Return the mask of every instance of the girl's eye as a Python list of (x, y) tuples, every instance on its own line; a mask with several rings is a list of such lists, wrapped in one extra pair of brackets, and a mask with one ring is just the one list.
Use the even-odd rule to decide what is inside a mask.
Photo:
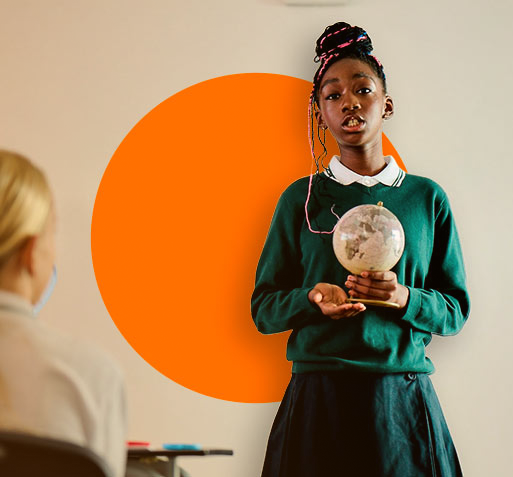
[(331, 94), (330, 94), (326, 96), (326, 100), (338, 99), (341, 96), (337, 93), (333, 93)]
[(367, 94), (373, 91), (371, 89), (367, 87), (362, 87), (364, 88), (361, 88), (356, 92), (360, 93)]

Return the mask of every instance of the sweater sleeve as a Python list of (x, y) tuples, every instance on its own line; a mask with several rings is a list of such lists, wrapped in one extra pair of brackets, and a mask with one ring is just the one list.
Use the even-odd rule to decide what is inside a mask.
[(308, 301), (308, 294), (312, 287), (304, 287), (302, 283), (303, 279), (303, 269), (301, 263), (300, 230), (304, 215), (298, 207), (294, 209), (282, 194), (278, 202), (257, 268), (255, 286), (251, 301), (251, 313), (258, 330), (265, 334), (277, 333), (302, 326), (319, 317), (320, 312), (317, 306)]
[(409, 287), (409, 300), (402, 319), (418, 329), (435, 334), (446, 336), (458, 333), (466, 322), (470, 309), (470, 301), (466, 286), (466, 280), (464, 266), (460, 244), (453, 216), (447, 199), (445, 195), (436, 214), (433, 250), (424, 288)]

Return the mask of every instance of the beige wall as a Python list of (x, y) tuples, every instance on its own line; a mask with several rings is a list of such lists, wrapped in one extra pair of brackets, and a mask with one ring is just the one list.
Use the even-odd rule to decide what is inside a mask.
[(324, 26), (340, 19), (366, 27), (374, 40), (377, 54), (385, 66), (397, 113), (385, 130), (412, 173), (431, 177), (443, 185), (451, 198), (463, 243), (473, 303), (471, 320), (458, 337), (435, 339), (428, 350), (438, 369), (433, 379), (468, 477), (511, 476), (513, 389), (511, 368), (513, 324), (510, 289), (512, 212), (512, 157), (510, 153), (513, 69), (509, 48), (513, 39), (509, 23), (513, 10), (508, 0), (472, 2), (460, 0), (353, 0), (345, 7), (289, 7), (276, 0), (156, 0), (143, 2), (131, 0), (0, 0), (0, 144), (27, 154), (46, 168), (58, 201), (59, 284), (57, 289), (41, 319), (100, 344), (119, 361), (127, 374), (131, 437), (155, 441), (189, 441), (234, 448), (236, 456), (189, 460), (183, 463), (198, 477), (258, 477), (267, 437), (277, 404), (237, 404), (208, 398), (183, 388), (157, 373), (130, 348), (109, 318), (97, 289), (90, 257), (90, 221), (96, 189), (110, 157), (127, 132), (151, 108), (186, 86), (217, 76), (241, 72), (273, 72), (311, 79), (314, 70), (312, 45)]

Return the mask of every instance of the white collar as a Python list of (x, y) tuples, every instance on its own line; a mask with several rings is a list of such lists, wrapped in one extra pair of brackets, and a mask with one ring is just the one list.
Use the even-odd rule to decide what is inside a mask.
[(4, 311), (11, 312), (18, 314), (22, 314), (26, 316), (34, 317), (32, 305), (24, 298), (14, 293), (4, 290), (0, 289), (0, 311)]
[(334, 155), (331, 160), (327, 169), (324, 171), (327, 176), (343, 185), (348, 185), (357, 182), (369, 187), (371, 187), (379, 183), (389, 186), (399, 187), (405, 177), (405, 173), (397, 164), (393, 156), (385, 156), (384, 159), (387, 166), (380, 172), (373, 176), (363, 176), (353, 171), (340, 162), (340, 156)]

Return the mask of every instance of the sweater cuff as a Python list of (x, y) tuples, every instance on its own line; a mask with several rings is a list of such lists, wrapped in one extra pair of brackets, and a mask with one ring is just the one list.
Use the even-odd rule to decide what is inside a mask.
[(311, 302), (308, 297), (310, 291), (314, 289), (314, 287), (310, 287), (303, 290), (305, 290), (305, 300), (307, 301), (309, 306), (305, 307), (310, 311), (312, 311), (316, 313), (321, 313), (320, 309), (317, 304)]
[(407, 304), (405, 308), (405, 312), (401, 318), (402, 320), (412, 324), (420, 311), (421, 307), (421, 303), (422, 299), (420, 291), (416, 289), (411, 287), (407, 287), (409, 291), (409, 295)]

